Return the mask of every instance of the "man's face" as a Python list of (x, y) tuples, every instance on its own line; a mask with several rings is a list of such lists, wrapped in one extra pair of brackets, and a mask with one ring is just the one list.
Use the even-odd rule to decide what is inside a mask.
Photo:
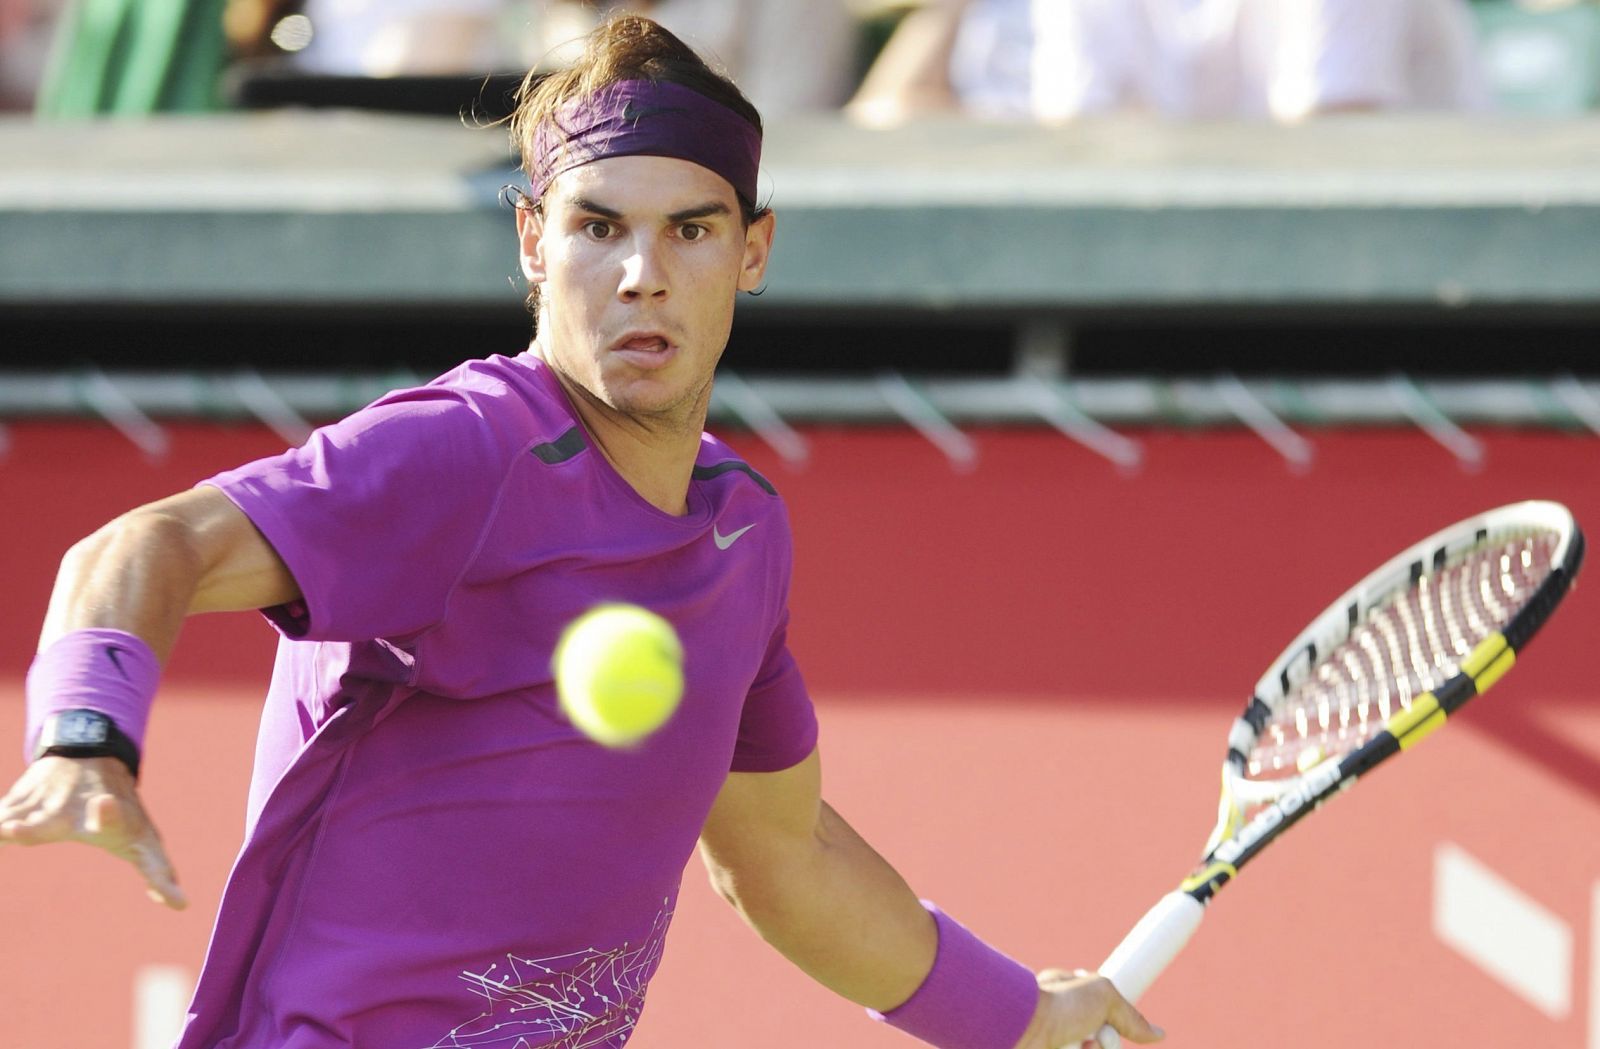
[(771, 214), (745, 228), (735, 192), (725, 179), (694, 163), (676, 158), (628, 156), (602, 159), (561, 173), (544, 194), (542, 215), (521, 211), (518, 217), (524, 275), (541, 286), (539, 343), (550, 364), (607, 408), (636, 418), (697, 424), (708, 402), (714, 370), (730, 334), (736, 292), (760, 287), (774, 228)]

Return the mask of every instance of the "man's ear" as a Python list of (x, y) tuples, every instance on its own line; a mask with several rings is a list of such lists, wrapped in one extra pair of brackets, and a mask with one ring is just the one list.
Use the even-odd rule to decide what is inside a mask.
[(738, 291), (754, 291), (761, 287), (770, 256), (775, 230), (775, 214), (770, 210), (750, 224), (746, 231), (745, 249), (737, 286)]
[(519, 244), (520, 270), (529, 283), (542, 283), (546, 276), (542, 247), (543, 217), (541, 212), (532, 207), (523, 206), (516, 209), (516, 225)]

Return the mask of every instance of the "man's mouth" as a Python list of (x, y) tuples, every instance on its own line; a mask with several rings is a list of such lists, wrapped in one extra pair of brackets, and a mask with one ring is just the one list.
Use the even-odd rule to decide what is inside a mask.
[(662, 335), (651, 333), (643, 333), (625, 337), (612, 346), (612, 351), (635, 368), (652, 369), (664, 367), (676, 356), (676, 347)]

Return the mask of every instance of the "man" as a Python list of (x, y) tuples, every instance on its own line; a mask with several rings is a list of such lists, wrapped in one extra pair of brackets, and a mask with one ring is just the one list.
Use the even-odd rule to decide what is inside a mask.
[[(425, 387), (394, 393), (292, 449), (126, 515), (75, 546), (64, 561), (29, 682), (29, 769), (0, 805), (0, 841), (89, 840), (135, 863), (158, 901), (183, 905), (174, 874), (134, 789), (138, 752), (157, 674), (186, 613), (260, 608), (284, 635), (261, 728), (244, 845), (228, 884), (180, 1049), (509, 1045), (619, 1048), (633, 1031), (695, 839), (717, 886), (764, 937), (819, 981), (937, 1046), (1039, 1049), (1081, 1042), (1107, 1021), (1137, 1041), (1160, 1036), (1101, 978), (1052, 972), (1036, 977), (918, 899), (820, 797), (815, 717), (785, 640), (791, 546), (782, 505), (768, 483), (702, 430), (737, 291), (757, 289), (767, 266), (775, 218), (755, 205), (760, 119), (734, 87), (653, 22), (623, 17), (600, 27), (577, 66), (527, 91), (514, 123), (532, 188), (516, 215), (522, 266), (537, 299), (537, 336), (528, 354), (471, 361)], [(563, 624), (602, 600), (629, 600), (664, 614), (680, 631), (686, 652), (687, 696), (674, 719), (636, 750), (594, 746), (561, 717), (552, 693), (549, 656)]]
[(1477, 57), (1470, 11), (1464, 0), (932, 0), (907, 17), (878, 57), (848, 109), (857, 120), (870, 125), (892, 124), (920, 114), (957, 109), (982, 117), (1060, 121), (1117, 113), (1143, 113), (1178, 119), (1268, 119), (1290, 123), (1333, 113), (1368, 110), (1475, 110), (1489, 102)]

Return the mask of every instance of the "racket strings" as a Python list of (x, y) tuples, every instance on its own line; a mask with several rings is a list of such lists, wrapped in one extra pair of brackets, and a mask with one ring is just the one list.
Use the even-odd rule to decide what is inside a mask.
[(1504, 627), (1533, 595), (1550, 572), (1559, 537), (1555, 532), (1541, 531), (1489, 537), (1377, 607), (1353, 628), (1348, 639), (1323, 657), (1302, 682), (1289, 691), (1263, 727), (1247, 757), (1246, 774), (1252, 779), (1279, 779), (1297, 775), (1325, 759), (1350, 752), (1373, 737), (1389, 718), (1458, 674), (1462, 660), (1484, 639)]

